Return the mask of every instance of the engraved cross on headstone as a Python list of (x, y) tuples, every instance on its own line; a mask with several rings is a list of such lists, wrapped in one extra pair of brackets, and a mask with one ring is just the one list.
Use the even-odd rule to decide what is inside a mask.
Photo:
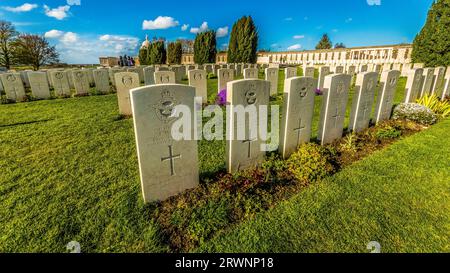
[(337, 122), (340, 117), (339, 112), (339, 110), (336, 106), (336, 114), (331, 117), (334, 118), (334, 128), (337, 128)]
[(299, 122), (298, 128), (295, 128), (294, 130), (297, 134), (297, 146), (299, 146), (300, 142), (301, 132), (306, 128), (303, 124), (302, 126), (302, 120), (300, 117)]
[(181, 159), (181, 154), (175, 155), (173, 155), (173, 149), (172, 145), (170, 145), (168, 146), (169, 150), (169, 155), (170, 156), (161, 158), (161, 162), (169, 161), (170, 165), (171, 176), (174, 176), (175, 174), (175, 159)]

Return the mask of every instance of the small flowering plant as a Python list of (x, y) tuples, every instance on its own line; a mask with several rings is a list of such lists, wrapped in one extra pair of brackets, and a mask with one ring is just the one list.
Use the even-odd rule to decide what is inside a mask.
[(320, 88), (316, 88), (315, 91), (316, 96), (322, 96), (323, 94), (322, 90)]
[(395, 120), (399, 119), (403, 119), (412, 121), (426, 125), (431, 125), (437, 123), (438, 117), (433, 111), (426, 107), (422, 105), (415, 103), (403, 103), (394, 108), (393, 119)]
[(220, 106), (222, 106), (226, 105), (227, 99), (227, 91), (228, 90), (224, 89), (220, 91), (217, 96), (216, 100), (216, 104)]

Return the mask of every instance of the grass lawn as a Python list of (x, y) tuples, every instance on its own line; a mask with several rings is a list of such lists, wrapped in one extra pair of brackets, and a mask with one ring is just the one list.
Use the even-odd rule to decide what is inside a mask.
[[(150, 215), (155, 209), (154, 205), (144, 205), (142, 201), (132, 120), (121, 118), (118, 114), (116, 94), (0, 105), (0, 252), (64, 252), (67, 243), (74, 240), (80, 242), (83, 252), (164, 252), (170, 250), (161, 238), (159, 228)], [(450, 122), (446, 121), (426, 132), (405, 140), (342, 172), (329, 181), (313, 186), (289, 201), (228, 233), (206, 243), (198, 250), (264, 251), (363, 251), (368, 241), (378, 239), (387, 251), (403, 251), (448, 250), (449, 218), (448, 182), (444, 182), (448, 175), (449, 146), (444, 144), (448, 137)], [(212, 177), (225, 168), (225, 141), (200, 141), (199, 146), (200, 174), (204, 177)], [(216, 80), (208, 80), (209, 98), (213, 102), (217, 86)], [(315, 112), (314, 129), (316, 134), (321, 97), (317, 97)], [(405, 79), (401, 80), (396, 101), (401, 102)], [(282, 90), (284, 75), (281, 71), (279, 91)], [(277, 104), (281, 102), (281, 94), (271, 102)], [(258, 241), (253, 241), (260, 234), (267, 234)], [(271, 228), (263, 231), (265, 223)], [(404, 174), (411, 169), (411, 177)]]

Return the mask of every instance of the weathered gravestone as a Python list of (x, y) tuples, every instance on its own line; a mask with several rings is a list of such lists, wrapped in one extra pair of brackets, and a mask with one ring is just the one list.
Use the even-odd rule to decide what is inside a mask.
[(365, 72), (369, 71), (368, 70), (368, 65), (367, 64), (364, 64), (360, 65), (359, 73), (360, 71), (360, 73)]
[(380, 64), (376, 64), (373, 69), (373, 71), (377, 73), (381, 73), (382, 67)]
[(136, 73), (137, 73), (139, 77), (139, 81), (140, 83), (144, 82), (144, 77), (143, 68), (141, 67), (131, 67), (133, 68), (129, 68), (128, 67), (127, 72)]
[(244, 69), (244, 79), (258, 79), (258, 69), (254, 68), (248, 68)]
[(218, 93), (223, 90), (227, 88), (227, 83), (234, 80), (234, 71), (230, 69), (223, 69), (223, 68), (218, 70)]
[(423, 72), (423, 84), (422, 89), (420, 95), (420, 97), (431, 94), (432, 89), (434, 81), (434, 68), (425, 68)]
[(350, 131), (359, 132), (369, 127), (371, 118), (373, 103), (374, 103), (375, 93), (378, 81), (378, 73), (374, 72), (365, 72), (357, 75), (357, 78), (355, 86), (355, 93), (353, 99), (349, 128)]
[(409, 73), (405, 89), (405, 103), (414, 103), (420, 95), (421, 93), (423, 82), (422, 76), (424, 72), (424, 69), (420, 68), (413, 68)]
[(155, 84), (155, 77), (154, 79), (155, 68), (150, 66), (145, 68), (144, 69), (143, 71), (144, 75), (144, 84), (147, 85), (151, 85)]
[(87, 68), (83, 69), (83, 70), (87, 76), (88, 81), (89, 85), (89, 86), (93, 86), (95, 83), (93, 72), (93, 69), (89, 68)]
[(311, 77), (295, 77), (285, 81), (284, 94), (284, 102), (282, 119), (279, 151), (283, 158), (287, 158), (296, 151), (299, 145), (310, 142), (312, 127), (311, 128), (314, 111), (314, 106), (315, 92), (317, 81)]
[(447, 70), (445, 76), (445, 81), (443, 93), (442, 100), (443, 101), (445, 100), (447, 96), (450, 96), (450, 67), (447, 67)]
[[(266, 153), (261, 146), (266, 143), (258, 134), (258, 120), (260, 117), (260, 106), (268, 106), (270, 94), (270, 83), (263, 80), (254, 79), (250, 80), (239, 80), (227, 83), (227, 102), (230, 106), (227, 118), (227, 148), (227, 169), (229, 174), (246, 168), (255, 166), (263, 161)], [(246, 110), (254, 114), (249, 114)]]
[(296, 77), (297, 75), (297, 68), (293, 67), (288, 67), (286, 68), (285, 69), (285, 79), (290, 79), (288, 78)]
[(398, 80), (400, 76), (400, 72), (396, 70), (391, 70), (389, 71), (385, 71), (381, 74), (380, 85), (380, 90), (378, 94), (376, 107), (375, 112), (375, 122), (378, 123), (382, 121), (390, 119), (394, 102), (394, 99), (398, 83)]
[(0, 73), (0, 78), (3, 84), (3, 87), (6, 94), (6, 98), (9, 100), (16, 102), (21, 102), (25, 100), (26, 98), (25, 90), (21, 78), (20, 73), (2, 73), (1, 75)]
[(172, 66), (168, 69), (173, 72), (174, 72), (174, 75), (175, 83), (181, 83), (182, 81), (183, 76), (184, 74), (182, 73), (185, 73), (181, 70), (181, 66)]
[(68, 74), (64, 71), (53, 71), (49, 73), (51, 78), (52, 79), (55, 96), (60, 97), (69, 97), (71, 94), (71, 92), (68, 78)]
[(342, 66), (336, 66), (335, 71), (336, 74), (340, 74), (344, 73), (344, 67)]
[(318, 89), (322, 90), (324, 87), (324, 83), (325, 77), (329, 75), (330, 73), (330, 68), (327, 66), (323, 66), (321, 67), (320, 67), (319, 71), (318, 88)]
[(88, 76), (85, 70), (73, 70), (72, 72), (72, 76), (75, 89), (76, 95), (86, 95), (89, 93), (90, 87)]
[(240, 76), (242, 73), (242, 64), (236, 64), (236, 69), (235, 74), (236, 76)]
[[(131, 90), (131, 100), (134, 119), (134, 123), (142, 191), (145, 202), (162, 201), (183, 191), (197, 186), (199, 182), (197, 142), (194, 137), (195, 111), (194, 106), (195, 88), (185, 85), (163, 84), (143, 87)], [(179, 120), (177, 106), (181, 106), (190, 110), (190, 116), (183, 115), (182, 119), (190, 121), (191, 127), (182, 129), (189, 131), (191, 139), (175, 139), (171, 133), (173, 124)]]
[(21, 71), (19, 72), (23, 83), (25, 88), (31, 88), (30, 83), (28, 76), (28, 72), (32, 72), (32, 70), (24, 70), (26, 71)]
[(207, 75), (205, 70), (190, 70), (189, 72), (188, 70), (188, 75), (189, 85), (193, 87), (195, 87), (196, 92), (196, 97), (200, 97), (202, 98), (202, 102), (205, 103), (207, 102)]
[(30, 86), (33, 96), (40, 99), (46, 99), (50, 98), (50, 91), (47, 78), (47, 73), (43, 72), (28, 72), (27, 78), (29, 79)]
[(130, 98), (130, 90), (134, 88), (138, 88), (140, 85), (139, 77), (138, 73), (126, 72), (115, 73), (115, 80), (116, 84), (118, 101), (119, 111), (120, 115), (131, 116), (132, 112)]
[(324, 95), (322, 104), (318, 137), (322, 145), (331, 143), (336, 140), (342, 137), (348, 97), (351, 80), (351, 76), (344, 74), (334, 74), (325, 77), (323, 91)]
[(313, 67), (306, 67), (304, 70), (304, 75), (305, 77), (309, 77), (314, 78), (315, 70), (315, 68)]
[(115, 75), (116, 73), (125, 72), (125, 70), (121, 68), (112, 68), (110, 69), (109, 70), (109, 79), (111, 83), (112, 86), (115, 87), (116, 87), (115, 82)]
[(109, 77), (108, 70), (104, 69), (97, 69), (92, 71), (94, 78), (95, 86), (97, 91), (104, 94), (109, 93), (110, 91)]
[(442, 98), (445, 81), (445, 67), (436, 67), (434, 73), (434, 82), (431, 92), (431, 94), (437, 95), (435, 96)]
[(276, 68), (266, 68), (265, 71), (265, 80), (270, 82), (270, 95), (273, 96), (278, 94), (278, 80), (279, 76), (278, 69)]
[(155, 84), (175, 84), (176, 82), (175, 76), (175, 72), (171, 71), (158, 71), (154, 73), (154, 76)]
[(348, 66), (347, 70), (347, 74), (353, 76), (356, 72), (356, 66), (352, 65)]

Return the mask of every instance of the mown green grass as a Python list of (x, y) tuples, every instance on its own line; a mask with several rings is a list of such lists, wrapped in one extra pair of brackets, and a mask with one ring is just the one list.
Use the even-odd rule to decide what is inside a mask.
[[(95, 96), (0, 105), (0, 252), (63, 252), (67, 243), (74, 240), (80, 242), (83, 252), (163, 252), (169, 250), (151, 216), (155, 205), (144, 205), (142, 201), (132, 120), (121, 118), (118, 114), (117, 99), (115, 94), (103, 96)], [(200, 141), (199, 146), (200, 173), (202, 177), (214, 177), (216, 173), (225, 168), (225, 141)], [(209, 97), (212, 102), (217, 91), (217, 80), (208, 80)], [(272, 103), (281, 103), (284, 74), (281, 71), (279, 96), (273, 99)], [(320, 105), (320, 96), (316, 102), (315, 128), (317, 128)], [(445, 137), (437, 134), (437, 138)]]
[(447, 137), (450, 130), (450, 120), (446, 120), (431, 129), (402, 140), (387, 148), (345, 169), (336, 175), (320, 183), (311, 186), (293, 198), (282, 203), (270, 211), (262, 213), (252, 220), (248, 221), (202, 245), (197, 251), (202, 252), (361, 252), (369, 252), (366, 245), (373, 240), (381, 244), (382, 252), (450, 252), (450, 172), (448, 161), (450, 150)]

